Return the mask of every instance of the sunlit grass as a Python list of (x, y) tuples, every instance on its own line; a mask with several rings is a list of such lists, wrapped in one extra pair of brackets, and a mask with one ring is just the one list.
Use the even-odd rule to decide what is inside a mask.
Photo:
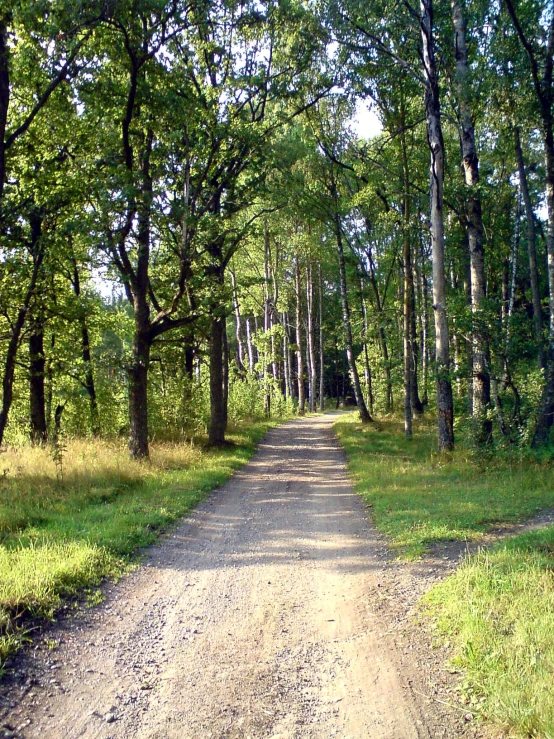
[(436, 430), (431, 426), (422, 425), (417, 428), (413, 440), (405, 440), (400, 423), (390, 420), (362, 427), (353, 414), (339, 418), (334, 427), (347, 454), (349, 468), (357, 490), (371, 508), (375, 525), (390, 537), (391, 545), (403, 556), (411, 558), (420, 556), (428, 546), (436, 542), (452, 540), (477, 540), (495, 524), (512, 522), (529, 517), (540, 510), (554, 505), (554, 479), (550, 466), (526, 459), (515, 461), (495, 456), (476, 462), (469, 451), (462, 448), (449, 455), (439, 455), (436, 451)]
[(263, 435), (275, 422), (249, 423), (228, 437), (233, 443), (220, 449), (208, 449), (200, 440), (194, 445), (152, 444), (150, 462), (131, 461), (124, 442), (72, 440), (65, 443), (60, 464), (50, 448), (28, 447), (5, 450), (0, 458), (0, 662), (18, 646), (27, 616), (49, 617), (65, 595), (75, 595), (105, 577), (120, 573), (126, 560), (140, 548), (152, 543), (163, 530), (183, 516), (211, 490), (225, 482), (232, 473), (248, 460)]
[[(464, 672), (462, 693), (469, 708), (519, 736), (554, 739), (554, 526), (515, 537), (489, 551), (468, 559), (454, 574), (432, 589), (425, 599), (426, 623), (430, 614), (438, 631), (447, 637), (453, 650), (455, 664)], [(554, 481), (551, 464), (526, 458), (515, 460), (499, 453), (476, 458), (462, 446), (450, 456), (437, 454), (434, 426), (420, 425), (411, 441), (405, 440), (400, 422), (388, 421), (364, 427), (351, 415), (342, 417), (334, 426), (346, 451), (357, 489), (369, 506), (376, 525), (389, 536), (392, 547), (405, 557), (418, 557), (434, 542), (453, 540), (478, 540), (492, 525), (526, 519), (542, 509), (554, 506)]]
[(425, 598), (426, 609), (435, 618), (437, 628), (448, 638), (454, 649), (454, 662), (465, 671), (463, 693), (472, 709), (523, 737), (554, 737), (554, 526), (544, 530), (516, 537), (488, 552), (483, 552), (465, 562), (456, 573), (434, 588)]

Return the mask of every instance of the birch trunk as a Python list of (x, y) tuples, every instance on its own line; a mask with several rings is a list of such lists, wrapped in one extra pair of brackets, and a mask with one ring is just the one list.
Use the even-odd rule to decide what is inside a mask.
[(245, 372), (245, 356), (240, 305), (238, 299), (236, 276), (234, 270), (230, 270), (233, 302), (233, 309), (236, 323), (235, 332), (237, 344), (237, 363), (240, 371)]
[(444, 149), (441, 120), (438, 80), (435, 62), (433, 26), (433, 0), (421, 0), (421, 27), (423, 47), (423, 71), (425, 82), (425, 104), (428, 142), (431, 156), (430, 176), (431, 230), (433, 273), (433, 304), (435, 316), (438, 432), (438, 446), (440, 451), (453, 450), (454, 442), (453, 415), (453, 402), (450, 375), (449, 340), (445, 293), (444, 244), (443, 198), (444, 166)]
[(298, 256), (295, 261), (295, 282), (296, 304), (296, 333), (297, 355), (297, 375), (298, 397), (298, 411), (299, 415), (304, 415), (305, 409), (304, 367), (302, 325), (303, 318), (302, 313), (302, 297), (301, 270)]
[(485, 277), (481, 199), (478, 192), (479, 174), (479, 166), (475, 140), (474, 126), (469, 103), (469, 96), (467, 88), (468, 64), (465, 23), (460, 0), (451, 0), (452, 19), (454, 31), (454, 46), (456, 65), (456, 84), (460, 116), (462, 160), (467, 191), (467, 229), (469, 244), (471, 279), (472, 337), (473, 361), (473, 418), (476, 425), (476, 436), (478, 443), (490, 443), (492, 439), (492, 421), (488, 416), (490, 405), (490, 374), (486, 359), (487, 353), (486, 323), (483, 313), (483, 305), (485, 298)]
[(245, 324), (246, 322), (246, 330), (247, 348), (249, 364), (249, 372), (254, 373), (255, 368), (254, 349), (252, 341), (252, 336), (251, 329), (250, 318), (247, 318)]
[(314, 310), (313, 278), (311, 264), (308, 263), (307, 270), (306, 288), (307, 302), (307, 344), (309, 363), (308, 361), (309, 375), (309, 408), (310, 412), (315, 412), (317, 407), (316, 400), (316, 389), (317, 385), (316, 370), (315, 347)]
[(319, 298), (319, 357), (320, 363), (319, 386), (319, 403), (320, 411), (323, 413), (325, 409), (325, 396), (324, 398), (325, 382), (324, 343), (323, 308), (323, 283), (321, 265), (319, 265), (318, 270)]

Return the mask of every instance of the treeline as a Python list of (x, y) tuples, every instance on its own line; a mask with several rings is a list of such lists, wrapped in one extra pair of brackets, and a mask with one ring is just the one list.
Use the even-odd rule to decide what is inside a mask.
[[(454, 447), (454, 419), (468, 419), (475, 443), (546, 444), (554, 418), (554, 174), (553, 101), (554, 13), (546, 2), (453, 2), (434, 11), (431, 0), (422, 0), (419, 8), (344, 0), (310, 8), (292, 0), (258, 3), (168, 1), (22, 2), (3, 5), (0, 14), (0, 303), (2, 379), (0, 441), (43, 443), (61, 434), (128, 434), (132, 456), (146, 457), (150, 438), (184, 438), (207, 428), (211, 444), (224, 443), (227, 425), (250, 416), (312, 411), (331, 405), (356, 403), (363, 421), (404, 408), (406, 435), (412, 435), (412, 419), (436, 404), (439, 449)], [(373, 138), (360, 138), (351, 128), (358, 102), (370, 102), (382, 125)]]

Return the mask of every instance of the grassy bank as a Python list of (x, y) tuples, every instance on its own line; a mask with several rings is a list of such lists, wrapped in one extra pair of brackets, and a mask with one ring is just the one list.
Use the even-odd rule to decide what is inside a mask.
[(275, 423), (259, 422), (244, 427), (241, 432), (228, 435), (233, 444), (218, 450), (207, 449), (203, 446), (153, 444), (150, 463), (131, 462), (123, 442), (87, 441), (68, 441), (64, 449), (55, 454), (48, 448), (9, 449), (1, 455), (0, 494), (0, 662), (20, 644), (28, 618), (50, 617), (64, 597), (75, 595), (96, 584), (104, 577), (117, 575), (137, 549), (153, 542), (158, 534), (193, 508), (210, 490), (226, 481), (231, 474), (248, 460), (264, 434)]
[[(454, 663), (463, 671), (462, 696), (472, 710), (508, 729), (512, 736), (554, 738), (554, 564), (554, 526), (543, 530), (511, 538), (491, 550), (468, 559), (455, 573), (429, 592), (423, 606), (439, 633), (450, 641)], [(554, 482), (551, 465), (530, 460), (510, 461), (499, 456), (478, 463), (460, 448), (448, 459), (436, 455), (435, 428), (420, 428), (412, 441), (405, 441), (401, 424), (390, 421), (363, 428), (352, 414), (339, 419), (335, 428), (346, 451), (357, 490), (371, 507), (376, 525), (390, 537), (391, 544), (401, 555), (412, 558), (424, 554), (425, 548), (437, 541), (478, 539), (492, 525), (530, 517), (540, 509), (554, 506)]]
[(502, 545), (467, 560), (456, 573), (434, 588), (425, 598), (425, 603), (439, 631), (448, 638), (453, 648), (454, 661), (464, 672), (462, 691), (471, 709), (524, 737), (554, 738), (554, 573), (554, 527), (517, 537)]
[(432, 426), (418, 428), (412, 441), (405, 440), (400, 422), (386, 421), (363, 427), (354, 413), (338, 419), (334, 427), (347, 454), (349, 467), (356, 488), (371, 508), (375, 524), (390, 537), (391, 545), (403, 556), (410, 558), (421, 556), (427, 547), (436, 542), (452, 540), (477, 540), (494, 525), (528, 518), (540, 510), (554, 505), (554, 478), (548, 465), (524, 459), (517, 461), (495, 457), (477, 464), (467, 450), (459, 449), (446, 459), (436, 453), (436, 429)]

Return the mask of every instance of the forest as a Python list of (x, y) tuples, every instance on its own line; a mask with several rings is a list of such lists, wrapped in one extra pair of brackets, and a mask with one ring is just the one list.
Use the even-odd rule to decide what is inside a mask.
[[(454, 428), (465, 425), (476, 445), (546, 445), (554, 416), (554, 289), (553, 18), (543, 2), (476, 2), (446, 6), (347, 2), (305, 6), (301, 3), (121, 2), (107, 1), (84, 4), (72, 2), (8, 3), (0, 29), (0, 185), (2, 234), (1, 309), (2, 396), (0, 442), (41, 444), (58, 436), (125, 436), (133, 457), (148, 457), (150, 438), (184, 439), (206, 430), (213, 445), (223, 443), (228, 420), (356, 403), (362, 420), (403, 411), (407, 436), (412, 434), (412, 417), (436, 416), (440, 450), (454, 447)], [(370, 129), (355, 123), (360, 110)]]
[[(416, 590), (467, 676), (462, 702), (474, 712), (448, 736), (474, 736), (460, 730), (477, 714), (523, 736), (553, 736), (554, 585), (552, 581), (554, 405), (554, 6), (550, 0), (312, 0), (0, 0), (0, 679), (28, 635), (30, 619), (50, 619), (72, 598), (98, 599), (103, 578), (121, 576), (141, 548), (153, 542), (249, 460), (266, 433), (298, 434), (267, 467), (299, 466), (286, 474), (328, 471), (330, 481), (343, 461), (332, 445), (341, 442), (352, 482), (391, 553), (407, 561), (444, 552), (452, 567)], [(297, 443), (317, 452), (330, 427), (328, 459), (297, 457)], [(503, 547), (477, 553), (477, 547), (520, 532)], [(295, 563), (300, 573), (304, 550), (294, 539)], [(455, 560), (453, 543), (476, 557)], [(297, 527), (319, 524), (305, 512)], [(351, 544), (336, 547), (344, 557)]]

